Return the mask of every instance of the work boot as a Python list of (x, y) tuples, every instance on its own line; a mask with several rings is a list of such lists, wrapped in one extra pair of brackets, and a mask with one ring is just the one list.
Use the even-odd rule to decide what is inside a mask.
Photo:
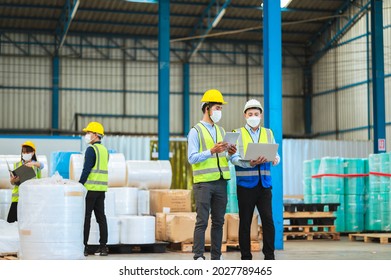
[(101, 245), (97, 251), (96, 250), (95, 255), (104, 256), (108, 256), (108, 247), (105, 245)]
[(88, 256), (89, 255), (88, 251), (88, 247), (86, 245), (84, 248), (84, 256)]

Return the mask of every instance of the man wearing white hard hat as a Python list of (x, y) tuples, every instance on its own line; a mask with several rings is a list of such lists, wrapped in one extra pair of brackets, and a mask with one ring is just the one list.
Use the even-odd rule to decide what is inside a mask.
[(227, 151), (230, 156), (236, 152), (236, 146), (228, 146), (228, 142), (222, 142), (225, 135), (225, 130), (216, 124), (221, 118), (223, 104), (226, 104), (220, 91), (216, 89), (211, 89), (205, 92), (201, 100), (201, 108), (203, 115), (203, 119), (191, 129), (188, 135), (188, 161), (192, 165), (193, 175), (193, 190), (197, 216), (194, 233), (193, 244), (194, 260), (205, 260), (204, 252), (205, 248), (205, 231), (208, 224), (209, 216), (211, 216), (211, 260), (222, 260), (221, 252), (224, 218), (227, 202), (227, 182), (230, 178), (230, 173), (227, 156)]
[(274, 137), (271, 130), (261, 126), (261, 121), (263, 113), (263, 108), (261, 104), (258, 100), (252, 99), (246, 102), (243, 111), (246, 122), (246, 126), (233, 130), (240, 133), (237, 152), (230, 159), (235, 166), (236, 171), (237, 191), (239, 214), (239, 243), (242, 260), (251, 260), (252, 258), (250, 243), (250, 234), (251, 224), (255, 208), (257, 207), (262, 223), (263, 239), (263, 247), (262, 251), (266, 260), (271, 260), (275, 259), (274, 250), (275, 232), (274, 223), (272, 215), (272, 180), (270, 171), (272, 165), (276, 165), (281, 161), (278, 152), (273, 162), (267, 162), (266, 158), (262, 156), (255, 160), (247, 161), (242, 161), (246, 150), (249, 143), (275, 143)]

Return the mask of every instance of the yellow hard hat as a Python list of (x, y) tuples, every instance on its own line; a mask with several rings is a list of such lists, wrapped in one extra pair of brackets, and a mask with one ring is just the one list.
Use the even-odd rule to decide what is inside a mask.
[(35, 152), (36, 150), (36, 148), (33, 142), (29, 141), (24, 142), (21, 146), (23, 146), (21, 147), (26, 146), (31, 147)]
[(201, 100), (202, 103), (206, 103), (213, 102), (218, 103), (227, 104), (227, 102), (225, 102), (222, 95), (220, 91), (216, 89), (210, 89), (205, 92)]
[(99, 134), (103, 136), (104, 134), (104, 128), (102, 124), (98, 122), (90, 122), (87, 126), (87, 127), (83, 129), (83, 132), (93, 132)]

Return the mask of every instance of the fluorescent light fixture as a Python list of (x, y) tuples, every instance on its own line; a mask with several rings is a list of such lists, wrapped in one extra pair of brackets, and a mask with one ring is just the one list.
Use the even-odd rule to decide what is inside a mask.
[(280, 0), (280, 6), (281, 8), (285, 8), (289, 5), (292, 0)]
[(158, 2), (158, 0), (124, 0), (128, 2), (144, 3), (150, 3), (157, 4)]
[(214, 20), (212, 24), (212, 27), (215, 28), (218, 24), (224, 15), (226, 11), (225, 7), (224, 9), (222, 9), (218, 15)]

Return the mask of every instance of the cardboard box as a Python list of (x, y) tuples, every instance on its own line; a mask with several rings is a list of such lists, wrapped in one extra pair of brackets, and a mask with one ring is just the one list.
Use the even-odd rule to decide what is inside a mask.
[(194, 231), (196, 219), (196, 212), (178, 212), (176, 213), (156, 213), (156, 223), (155, 236), (156, 240), (160, 240), (165, 241), (176, 243), (183, 242), (192, 242), (193, 240)]
[(170, 213), (175, 212), (191, 212), (191, 190), (175, 190), (160, 189), (156, 190), (150, 190), (150, 212), (152, 216), (159, 212), (163, 212), (164, 207), (170, 209)]
[[(239, 215), (237, 214), (226, 214), (227, 232), (228, 230), (227, 237), (228, 241), (238, 241), (239, 229)], [(258, 227), (258, 215), (253, 215), (252, 223), (251, 224), (250, 235), (251, 241), (257, 241), (259, 240)]]
[[(207, 228), (205, 232), (205, 244), (211, 244), (211, 218), (209, 218), (208, 224)], [(227, 242), (227, 221), (225, 220), (223, 227), (223, 231), (222, 242), (225, 243)]]

